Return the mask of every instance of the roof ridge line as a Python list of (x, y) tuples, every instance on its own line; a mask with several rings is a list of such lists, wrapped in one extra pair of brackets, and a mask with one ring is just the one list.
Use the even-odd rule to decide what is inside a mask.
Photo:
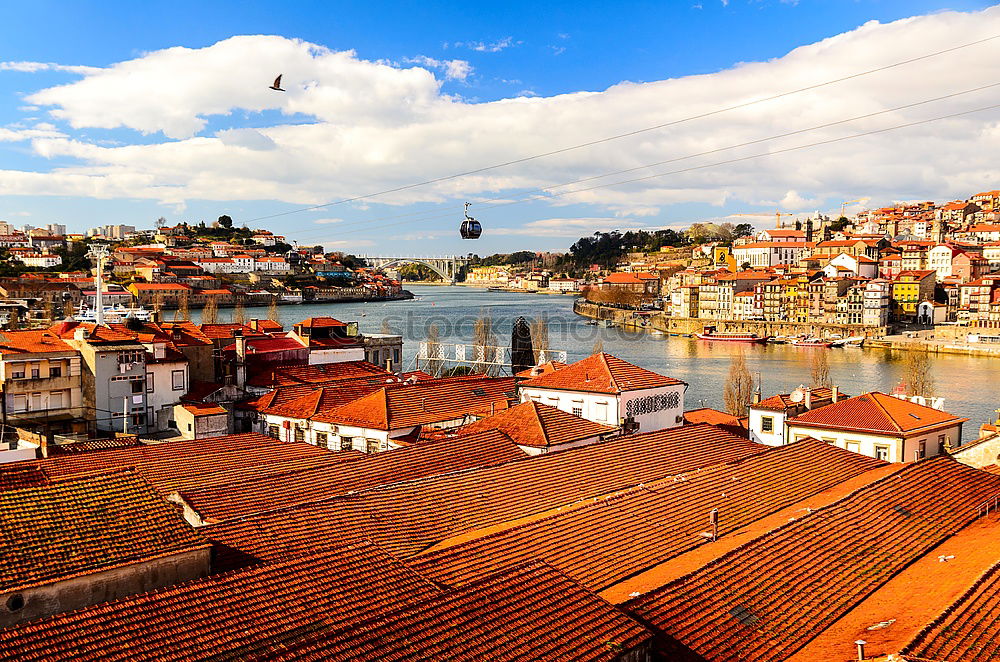
[(896, 427), (898, 432), (903, 433), (905, 432), (902, 427), (897, 423), (895, 419), (888, 411), (875, 395), (876, 394), (886, 395), (886, 397), (895, 397), (893, 396), (876, 391), (877, 392), (869, 392), (868, 395), (870, 395), (872, 400), (883, 412), (889, 419), (891, 421), (892, 425)]

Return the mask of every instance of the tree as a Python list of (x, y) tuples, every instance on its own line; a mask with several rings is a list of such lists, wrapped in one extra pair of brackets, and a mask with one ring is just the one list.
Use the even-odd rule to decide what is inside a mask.
[(815, 348), (810, 358), (811, 380), (811, 386), (815, 388), (825, 387), (829, 388), (832, 384), (829, 368), (828, 353), (821, 348)]
[(849, 218), (842, 216), (837, 219), (829, 224), (829, 229), (833, 232), (838, 232), (844, 230), (850, 223)]
[(227, 215), (222, 215), (218, 217), (218, 222), (220, 226), (227, 229), (231, 229), (233, 225), (233, 221), (231, 217)]
[(202, 324), (213, 324), (217, 323), (218, 317), (218, 304), (215, 296), (210, 296), (202, 310), (201, 321)]
[(442, 364), (441, 356), (440, 333), (437, 323), (432, 323), (429, 327), (426, 335), (427, 353), (427, 359), (426, 369), (431, 375), (436, 376), (441, 372)]
[[(475, 322), (473, 332), (473, 341), (475, 352), (475, 360), (483, 362), (491, 362), (494, 358), (493, 353), (497, 344), (497, 337), (494, 331), (494, 326), (492, 318), (487, 311), (481, 310), (479, 316)], [(488, 367), (485, 371), (488, 375), (492, 372), (492, 368)]]
[(544, 318), (534, 318), (531, 323), (531, 336), (535, 362), (536, 365), (540, 363), (543, 357), (543, 352), (545, 360), (552, 360), (549, 356), (550, 345), (549, 330), (547, 322)]
[(71, 299), (66, 299), (63, 306), (63, 313), (64, 317), (72, 319), (74, 317), (75, 313), (73, 302)]
[(244, 304), (242, 298), (237, 298), (232, 315), (232, 323), (242, 325), (246, 324), (246, 314)]
[(161, 216), (155, 221), (154, 226), (156, 230), (160, 230), (165, 226), (167, 222), (166, 218)]
[(908, 395), (929, 397), (934, 395), (934, 381), (929, 360), (926, 353), (918, 351), (909, 351), (904, 355), (903, 364), (903, 382), (905, 390)]
[(593, 346), (592, 350), (592, 354), (598, 354), (603, 353), (604, 349), (602, 338), (598, 337)]
[(723, 389), (724, 402), (727, 410), (733, 416), (742, 417), (747, 415), (748, 408), (752, 402), (753, 392), (753, 379), (747, 367), (745, 355), (742, 349), (732, 356), (730, 367)]
[(753, 226), (748, 223), (742, 223), (736, 225), (733, 229), (732, 236), (734, 240), (737, 239), (750, 236), (753, 234)]
[(268, 311), (268, 320), (280, 324), (280, 317), (278, 309), (278, 297), (272, 295)]
[(186, 321), (190, 319), (189, 304), (189, 298), (186, 292), (179, 300), (177, 309), (174, 316), (175, 321)]

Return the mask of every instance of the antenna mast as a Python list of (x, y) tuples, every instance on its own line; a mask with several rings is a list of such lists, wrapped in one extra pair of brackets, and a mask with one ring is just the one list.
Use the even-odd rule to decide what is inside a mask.
[(104, 244), (93, 244), (86, 256), (95, 260), (97, 264), (96, 281), (95, 304), (96, 309), (95, 314), (95, 321), (98, 326), (102, 326), (104, 322), (103, 299), (102, 295), (103, 283), (103, 260), (109, 256), (108, 247)]

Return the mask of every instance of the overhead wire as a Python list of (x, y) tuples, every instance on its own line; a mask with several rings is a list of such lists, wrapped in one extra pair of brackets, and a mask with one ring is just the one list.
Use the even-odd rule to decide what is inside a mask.
[[(1000, 82), (995, 82), (919, 101), (783, 133), (726, 146), (620, 170), (609, 172), (520, 192), (511, 195), (488, 198), (479, 198), (475, 204), (495, 203), (486, 205), (480, 209), (489, 209), (512, 204), (556, 197), (556, 194), (548, 195), (538, 195), (520, 200), (508, 201), (512, 197), (521, 197), (550, 192), (556, 189), (667, 164), (759, 144), (887, 114), (986, 90), (1000, 86)], [(406, 218), (419, 221), (434, 220), (445, 217), (440, 212), (440, 208), (415, 212), (356, 220), (337, 225), (337, 229), (357, 225), (365, 225), (367, 230), (399, 224), (372, 225), (379, 221)], [(324, 234), (325, 230), (315, 229), (298, 232), (295, 236), (299, 238)], [(413, 218), (435, 214), (435, 211), (439, 214), (425, 218)], [(350, 232), (339, 231), (338, 234), (346, 234)]]
[(833, 79), (749, 101), (630, 131), (512, 160), (366, 194), (349, 197), (326, 203), (299, 208), (248, 219), (248, 223), (349, 203), (407, 190), (552, 156), (645, 133), (775, 100), (903, 66), (999, 39), (1000, 34), (997, 34), (930, 53)]

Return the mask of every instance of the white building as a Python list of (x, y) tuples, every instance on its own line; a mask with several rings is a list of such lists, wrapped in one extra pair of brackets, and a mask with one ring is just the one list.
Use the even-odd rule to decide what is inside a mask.
[(765, 242), (754, 242), (733, 247), (732, 254), (738, 267), (742, 269), (745, 264), (754, 269), (771, 267), (782, 264), (797, 264), (803, 255), (807, 254), (809, 249), (805, 243), (785, 241), (769, 241)]
[(255, 271), (255, 258), (246, 254), (238, 254), (230, 256), (236, 266), (235, 273), (249, 273)]
[(168, 347), (166, 341), (143, 342), (147, 350), (146, 361), (146, 402), (147, 414), (146, 419), (150, 430), (166, 430), (174, 416), (174, 408), (190, 387), (189, 362), (185, 355), (179, 351)]
[(51, 254), (32, 254), (20, 255), (13, 255), (13, 259), (20, 261), (26, 266), (37, 268), (49, 268), (58, 266), (62, 264), (62, 259), (60, 256)]
[(530, 401), (512, 407), (497, 414), (475, 422), (462, 428), (462, 434), (482, 432), (488, 430), (498, 430), (504, 433), (528, 455), (537, 455), (564, 450), (599, 442), (618, 433), (619, 428), (583, 420), (563, 411), (536, 401)]
[(889, 323), (892, 283), (883, 279), (874, 279), (866, 283), (863, 295), (862, 324), (869, 326), (885, 326)]
[(519, 385), (520, 402), (534, 401), (549, 405), (593, 422), (613, 426), (634, 425), (636, 429), (644, 432), (676, 427), (683, 424), (685, 382), (649, 371), (605, 353), (599, 353), (560, 369), (528, 380)]
[(255, 271), (259, 272), (278, 273), (284, 273), (291, 270), (291, 266), (284, 257), (274, 256), (265, 256), (255, 260), (254, 267)]
[(748, 428), (751, 441), (772, 446), (778, 446), (787, 444), (785, 430), (787, 420), (817, 407), (821, 407), (838, 401), (842, 397), (837, 388), (814, 388), (801, 387), (790, 393), (775, 395), (751, 405), (748, 411)]
[(873, 392), (846, 399), (805, 413), (786, 422), (786, 441), (794, 441), (807, 437), (814, 437), (854, 452), (889, 462), (909, 462), (939, 454), (944, 451), (946, 444), (956, 448), (960, 443), (963, 423), (968, 420), (934, 408), (878, 392)]
[(570, 278), (549, 278), (549, 289), (560, 292), (572, 292), (579, 291), (583, 284), (581, 280)]

